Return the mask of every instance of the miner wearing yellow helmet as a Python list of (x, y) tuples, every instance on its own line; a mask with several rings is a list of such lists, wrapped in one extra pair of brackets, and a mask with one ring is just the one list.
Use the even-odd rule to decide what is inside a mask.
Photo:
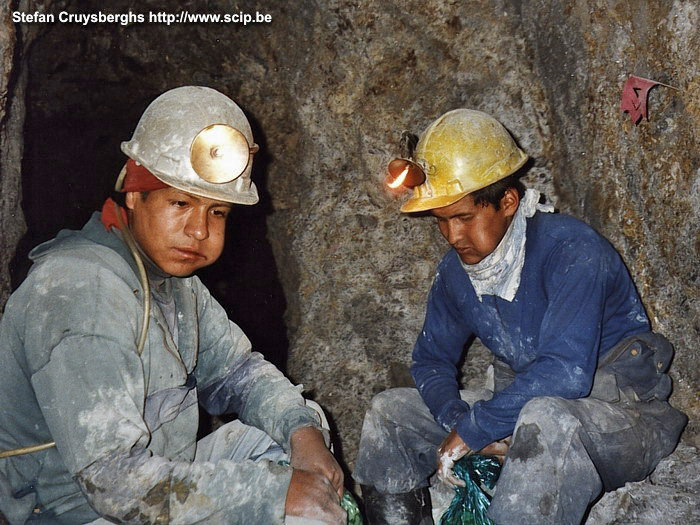
[[(33, 270), (7, 303), (0, 329), (0, 513), (12, 524), (33, 521), (48, 523), (292, 523), (297, 517), (344, 525), (346, 516), (340, 504), (344, 474), (328, 448), (329, 436), (320, 407), (307, 403), (296, 386), (252, 348), (249, 340), (193, 272), (217, 261), (223, 249), (227, 215), (234, 204), (253, 205), (259, 198), (250, 174), (256, 147), (247, 117), (234, 101), (212, 88), (187, 85), (165, 92), (148, 105), (130, 140), (121, 144), (127, 160), (115, 186), (118, 193), (78, 231), (65, 231), (32, 251)], [(213, 415), (235, 413), (240, 417), (197, 441), (200, 405)]]
[[(400, 211), (430, 213), (451, 248), (440, 262), (428, 300), (425, 322), (414, 349), (411, 371), (417, 388), (392, 389), (375, 396), (365, 417), (354, 479), (360, 483), (370, 525), (390, 523), (394, 525), (432, 523), (428, 485), (433, 473), (447, 485), (465, 485), (452, 471), (456, 461), (475, 452), (498, 457), (503, 465), (488, 514), (496, 524), (578, 524), (600, 493), (646, 477), (676, 445), (687, 418), (668, 404), (672, 381), (666, 373), (673, 351), (666, 338), (651, 331), (649, 321), (628, 271), (614, 248), (588, 225), (540, 204), (540, 194), (518, 181), (527, 157), (502, 125), (486, 113), (460, 108), (438, 118), (421, 135), (412, 158), (392, 160), (387, 181), (391, 187), (410, 186), (414, 192)], [(493, 353), (493, 375), (485, 390), (461, 390), (456, 376), (465, 348), (475, 336)]]

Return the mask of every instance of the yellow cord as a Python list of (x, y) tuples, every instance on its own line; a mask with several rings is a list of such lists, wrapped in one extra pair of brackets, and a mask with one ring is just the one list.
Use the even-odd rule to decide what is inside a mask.
[(134, 239), (128, 227), (124, 223), (121, 214), (121, 208), (115, 203), (116, 212), (121, 231), (137, 266), (144, 295), (144, 302), (142, 328), (137, 345), (137, 352), (140, 357), (144, 347), (150, 320), (150, 287), (147, 274)]
[(0, 452), (0, 459), (4, 458), (36, 452), (51, 448), (55, 446), (55, 442), (50, 442), (48, 443), (10, 450)]

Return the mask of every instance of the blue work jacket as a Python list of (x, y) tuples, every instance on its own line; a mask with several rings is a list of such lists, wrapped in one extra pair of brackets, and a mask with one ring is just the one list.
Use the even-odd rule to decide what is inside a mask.
[[(567, 215), (537, 212), (527, 223), (525, 258), (518, 290), (512, 302), (488, 294), (478, 298), (456, 252), (451, 249), (441, 261), (429, 296), (424, 326), (413, 351), (412, 373), (418, 389), (437, 422), (447, 430), (454, 429), (474, 451), (511, 434), (521, 409), (528, 400), (540, 396), (555, 396), (572, 399), (587, 396), (591, 390), (599, 357), (625, 337), (650, 330), (649, 321), (628, 271), (619, 255), (609, 242), (587, 225)], [(487, 401), (480, 401), (471, 406), (460, 400), (456, 366), (462, 356), (466, 344), (475, 335), (496, 357), (510, 366), (515, 373), (514, 382)]]

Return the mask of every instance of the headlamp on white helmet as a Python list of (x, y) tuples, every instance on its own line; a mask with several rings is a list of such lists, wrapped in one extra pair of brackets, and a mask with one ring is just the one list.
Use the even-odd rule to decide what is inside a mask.
[(242, 204), (255, 204), (258, 200), (257, 190), (251, 179), (252, 157), (259, 148), (253, 141), (252, 132), (248, 121), (240, 107), (228, 97), (213, 89), (199, 86), (185, 86), (168, 91), (154, 100), (144, 112), (130, 141), (122, 143), (122, 151), (143, 166), (165, 184), (196, 195), (221, 201)]

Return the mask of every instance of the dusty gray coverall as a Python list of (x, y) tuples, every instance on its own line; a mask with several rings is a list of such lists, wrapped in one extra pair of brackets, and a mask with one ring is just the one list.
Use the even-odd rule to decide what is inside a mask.
[[(268, 435), (287, 452), (292, 431), (304, 426), (321, 427), (317, 413), (306, 406), (300, 392), (275, 367), (253, 351), (244, 333), (233, 323), (197, 277), (170, 279), (177, 329), (176, 342), (161, 309), (154, 300), (146, 344), (141, 355), (135, 350), (142, 319), (142, 289), (129, 251), (116, 234), (107, 232), (96, 213), (81, 231), (63, 231), (55, 239), (37, 247), (30, 256), (35, 262), (27, 279), (10, 298), (0, 325), (0, 451), (55, 441), (55, 449), (0, 460), (0, 510), (13, 525), (29, 519), (49, 523), (86, 523), (102, 515), (123, 523), (283, 523), (286, 493), (293, 469), (261, 458), (270, 444)], [(196, 442), (200, 403), (212, 414), (236, 412), (243, 423), (262, 430), (244, 455), (260, 461), (223, 459), (211, 442), (199, 448)], [(225, 426), (215, 439), (233, 447), (239, 435), (258, 432), (239, 423)], [(192, 461), (204, 452), (212, 461)]]

